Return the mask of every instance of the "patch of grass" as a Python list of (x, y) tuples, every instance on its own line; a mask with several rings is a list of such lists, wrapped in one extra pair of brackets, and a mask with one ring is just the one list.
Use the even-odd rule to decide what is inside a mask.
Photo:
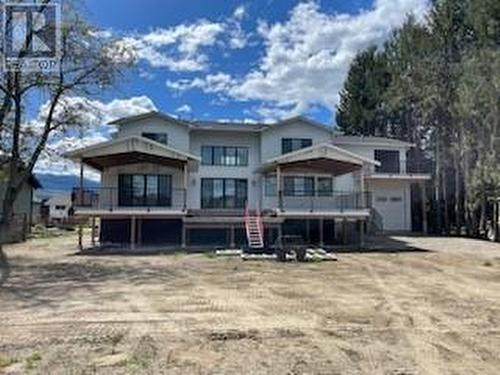
[(32, 370), (37, 368), (42, 358), (40, 354), (41, 353), (35, 352), (25, 359), (25, 369), (28, 370)]
[(127, 360), (127, 365), (130, 369), (135, 370), (144, 369), (148, 367), (149, 363), (148, 358), (145, 358), (135, 354), (132, 357)]
[(0, 368), (2, 368), (7, 367), (16, 362), (16, 360), (11, 358), (6, 355), (2, 353), (0, 353)]

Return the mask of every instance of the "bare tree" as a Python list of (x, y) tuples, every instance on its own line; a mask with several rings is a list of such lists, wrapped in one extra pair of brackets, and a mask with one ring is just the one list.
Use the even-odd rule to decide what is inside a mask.
[[(50, 138), (70, 132), (77, 127), (84, 126), (71, 98), (76, 96), (81, 97), (89, 97), (97, 94), (113, 85), (117, 77), (134, 62), (134, 53), (117, 40), (107, 37), (91, 26), (82, 18), (80, 10), (73, 4), (66, 3), (62, 11), (61, 38), (61, 49), (58, 58), (58, 69), (52, 72), (33, 72), (13, 71), (5, 72), (0, 82), (0, 151), (5, 162), (2, 166), (3, 178), (6, 185), (5, 193), (1, 200), (3, 214), (0, 223), (0, 240), (4, 239), (4, 235), (8, 232), (14, 204), (23, 186), (29, 179), (38, 160), (46, 148)], [(38, 104), (32, 98), (44, 98), (45, 102), (36, 121), (26, 122), (26, 109)]]

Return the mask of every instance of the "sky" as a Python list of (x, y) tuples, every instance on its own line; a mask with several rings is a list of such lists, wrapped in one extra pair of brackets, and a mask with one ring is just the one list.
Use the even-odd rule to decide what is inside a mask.
[[(371, 45), (381, 45), (411, 12), (421, 20), (428, 8), (428, 0), (327, 0), (319, 1), (263, 0), (254, 1), (227, 0), (86, 0), (86, 16), (90, 22), (101, 29), (103, 36), (122, 39), (125, 44), (136, 50), (138, 65), (129, 71), (116, 90), (103, 93), (91, 101), (100, 115), (92, 132), (83, 139), (54, 139), (51, 144), (53, 150), (90, 144), (110, 138), (110, 128), (99, 123), (155, 109), (185, 119), (255, 122), (270, 122), (297, 115), (303, 115), (328, 125), (335, 126), (335, 110), (350, 63), (357, 52)], [(49, 170), (54, 173), (72, 173), (76, 170), (63, 161), (43, 160), (38, 165), (39, 170)]]

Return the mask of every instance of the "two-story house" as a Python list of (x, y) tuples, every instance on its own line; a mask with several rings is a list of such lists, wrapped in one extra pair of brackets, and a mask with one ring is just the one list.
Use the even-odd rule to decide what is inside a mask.
[(345, 136), (335, 133), (332, 128), (298, 116), (272, 124), (257, 124), (181, 121), (157, 111), (114, 121), (119, 130), (111, 141), (68, 153), (71, 159), (101, 172), (101, 188), (87, 190), (83, 185), (74, 190), (76, 216), (100, 219), (99, 244), (119, 244), (126, 246), (168, 245), (185, 247), (206, 246), (247, 246), (260, 248), (272, 245), (284, 235), (301, 236), (304, 241), (324, 246), (361, 242), (369, 226), (389, 231), (409, 231), (415, 228), (417, 220), (421, 231), (426, 231), (425, 198), (415, 199), (429, 176), (407, 170), (406, 156), (412, 144), (386, 138)]

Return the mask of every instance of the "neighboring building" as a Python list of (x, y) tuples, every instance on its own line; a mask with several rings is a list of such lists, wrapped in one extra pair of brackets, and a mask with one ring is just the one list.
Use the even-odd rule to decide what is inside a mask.
[[(10, 224), (9, 233), (1, 236), (1, 240), (3, 243), (16, 242), (25, 240), (26, 236), (30, 231), (32, 221), (33, 213), (36, 208), (33, 202), (34, 190), (41, 188), (39, 181), (32, 175), (23, 186), (14, 203), (12, 216), (9, 218)], [(0, 216), (3, 216), (2, 208), (2, 204), (5, 194), (7, 182), (0, 177)], [(2, 170), (6, 172), (6, 162), (2, 166)], [(19, 167), (19, 172), (21, 173), (23, 167)], [(4, 177), (7, 173), (3, 173)]]
[(48, 208), (49, 219), (49, 223), (56, 224), (60, 224), (67, 223), (71, 218), (73, 214), (71, 193), (62, 193), (48, 199), (45, 204)]
[(259, 248), (270, 245), (283, 235), (300, 235), (306, 241), (324, 246), (331, 246), (362, 241), (366, 228), (391, 231), (426, 230), (425, 204), (421, 188), (430, 177), (410, 168), (406, 156), (412, 144), (387, 138), (342, 136), (333, 132), (332, 128), (301, 117), (297, 117), (273, 124), (254, 124), (180, 121), (157, 111), (112, 122), (120, 128), (113, 140), (71, 152), (68, 157), (101, 172), (101, 189), (75, 189), (75, 216), (101, 219), (100, 244), (113, 243), (139, 245), (165, 244), (185, 247), (200, 246), (247, 246)]

